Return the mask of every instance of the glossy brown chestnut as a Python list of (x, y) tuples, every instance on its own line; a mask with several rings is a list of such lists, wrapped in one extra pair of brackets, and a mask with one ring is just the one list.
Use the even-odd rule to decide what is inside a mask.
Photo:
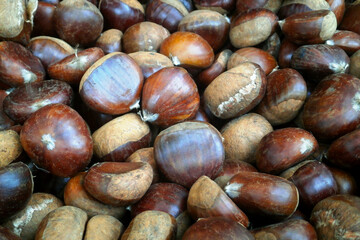
[(43, 80), (45, 76), (45, 71), (39, 59), (34, 56), (31, 52), (20, 44), (9, 41), (0, 42), (0, 81), (11, 86), (19, 86), (25, 84), (25, 83), (38, 82)]
[(243, 226), (239, 224), (235, 221), (224, 217), (211, 217), (207, 218), (201, 219), (192, 225), (185, 233), (182, 239), (185, 240), (196, 240), (200, 239), (205, 240), (230, 240), (234, 239), (249, 240), (256, 240), (247, 229)]
[(84, 180), (86, 173), (82, 172), (71, 178), (64, 189), (64, 203), (69, 206), (73, 206), (81, 209), (86, 212), (89, 217), (92, 217), (98, 215), (109, 215), (119, 219), (124, 216), (126, 210), (122, 207), (117, 207), (105, 204), (99, 201), (94, 198), (85, 190), (84, 185)]
[[(195, 181), (200, 177), (204, 175), (214, 178), (220, 172), (225, 156), (225, 154), (220, 133), (210, 124), (202, 122), (184, 122), (172, 126), (162, 131), (155, 139), (154, 148), (155, 159), (159, 168), (166, 178), (173, 182), (177, 183), (186, 187), (190, 188)], [(197, 136), (203, 136), (200, 138)]]
[(328, 167), (332, 174), (337, 184), (339, 194), (346, 194), (355, 195), (358, 193), (358, 189), (356, 180), (354, 178), (349, 172), (336, 168), (332, 167)]
[(99, 59), (104, 56), (104, 52), (99, 48), (95, 47), (93, 48), (89, 48), (79, 52), (77, 52), (59, 61), (48, 66), (47, 71), (50, 77), (54, 79), (60, 80), (68, 83), (76, 85), (80, 83), (82, 77), (88, 68), (94, 64)]
[(280, 8), (277, 14), (278, 14), (279, 18), (282, 19), (286, 18), (292, 15), (307, 12), (319, 10), (330, 10), (330, 7), (326, 0), (299, 0), (295, 1), (291, 0), (284, 0), (282, 3)]
[(275, 58), (269, 53), (261, 49), (252, 47), (245, 47), (247, 48), (242, 48), (233, 53), (230, 57), (227, 64), (227, 69), (230, 69), (235, 67), (244, 62), (251, 62), (259, 65), (265, 73), (266, 75), (270, 74), (273, 70), (277, 68), (277, 62)]
[(199, 74), (196, 78), (196, 82), (200, 84), (201, 86), (206, 87), (218, 76), (222, 73), (227, 70), (227, 64), (228, 60), (233, 53), (230, 49), (225, 49), (219, 53), (215, 56), (215, 60), (212, 65), (208, 68), (199, 73)]
[(194, 0), (194, 4), (197, 9), (202, 10), (210, 10), (218, 12), (221, 14), (228, 14), (232, 12), (233, 12), (236, 2), (236, 0)]
[(236, 3), (236, 11), (239, 13), (246, 11), (250, 9), (260, 8), (264, 8), (270, 10), (275, 13), (278, 11), (282, 3), (282, 1), (280, 0), (237, 0)]
[(272, 35), (275, 31), (277, 24), (278, 18), (276, 14), (269, 10), (262, 8), (257, 8), (255, 9), (250, 9), (246, 11), (240, 13), (232, 20), (229, 35), (231, 43), (234, 47), (239, 48), (245, 47), (254, 46), (264, 41)]
[(179, 215), (186, 210), (186, 204), (188, 196), (188, 190), (180, 185), (173, 183), (158, 183), (151, 186), (148, 190), (146, 194), (142, 197), (140, 201), (131, 206), (131, 213), (133, 218), (142, 212), (149, 210), (153, 210), (162, 211), (167, 213), (171, 215), (175, 218), (179, 216)]
[(93, 133), (92, 138), (94, 142), (94, 152), (98, 158), (102, 161), (115, 162), (125, 161), (129, 156), (137, 150), (149, 146), (151, 138), (151, 132), (149, 126), (144, 122), (140, 118), (137, 114), (133, 113), (128, 113), (112, 120), (101, 127)]
[(61, 60), (66, 57), (74, 53), (74, 49), (67, 43), (64, 41), (60, 39), (51, 37), (44, 36), (40, 36), (31, 39), (29, 45), (27, 46), (34, 55), (40, 59), (45, 69), (51, 64)]
[(172, 33), (177, 31), (179, 23), (182, 19), (185, 16), (190, 12), (180, 0), (152, 0), (147, 4), (146, 11), (146, 18), (147, 20), (161, 25), (167, 29)]
[(145, 12), (143, 7), (139, 1), (135, 0), (128, 0), (124, 1), (120, 0), (101, 0), (99, 4), (99, 8), (104, 18), (105, 28), (112, 28), (117, 29), (125, 33), (126, 29), (135, 24), (144, 21), (145, 17)]
[(292, 166), (306, 159), (310, 155), (318, 149), (318, 143), (311, 133), (299, 128), (282, 128), (272, 132), (263, 137), (257, 147), (255, 156), (257, 169), (262, 172), (274, 174), (278, 174)]
[(149, 188), (151, 184), (153, 176), (152, 170), (150, 165), (146, 163), (136, 162), (104, 162), (92, 166), (86, 175), (84, 181), (84, 187), (88, 193), (101, 202), (115, 206), (128, 206), (140, 200)]
[(33, 36), (50, 36), (54, 37), (57, 35), (54, 24), (54, 15), (56, 7), (54, 4), (52, 4), (44, 2), (39, 1), (38, 4), (34, 17), (34, 25), (33, 30), (32, 32)]
[(360, 11), (360, 5), (358, 1), (356, 1), (356, 2), (348, 6), (348, 7), (345, 12), (343, 19), (339, 27), (339, 29), (347, 30), (355, 32), (359, 34), (360, 34), (360, 21), (359, 23), (358, 18)]
[(170, 36), (170, 34), (168, 30), (162, 26), (152, 22), (142, 22), (134, 25), (128, 28), (125, 32), (122, 39), (122, 46), (125, 53), (131, 53), (141, 51), (145, 51), (158, 52), (161, 44), (166, 38)]
[(219, 50), (224, 44), (228, 38), (229, 31), (230, 29), (230, 25), (226, 17), (217, 12), (209, 10), (195, 10), (184, 17), (180, 22), (178, 26), (178, 31), (189, 32), (193, 32), (198, 34), (206, 40), (210, 45), (213, 49), (215, 51)]
[(27, 204), (31, 197), (33, 190), (33, 177), (31, 172), (29, 168), (25, 164), (21, 162), (16, 162), (18, 163), (13, 163), (4, 167), (0, 168), (0, 222), (2, 223), (10, 217), (17, 213), (26, 207)]
[(360, 79), (348, 74), (333, 74), (322, 80), (316, 87), (308, 99), (304, 106), (302, 118), (305, 129), (309, 131), (320, 141), (330, 141), (338, 138), (356, 129), (360, 122), (360, 95), (359, 91), (360, 83)]
[(261, 100), (265, 94), (266, 86), (266, 79), (265, 74), (259, 65), (249, 62), (244, 62), (220, 75), (211, 82), (205, 90), (204, 95), (204, 100), (206, 105), (212, 113), (217, 117), (224, 119), (232, 118), (246, 113), (256, 106)]
[(279, 51), (278, 60), (279, 66), (282, 68), (289, 68), (291, 63), (291, 59), (293, 55), (293, 53), (299, 46), (296, 44), (291, 42), (289, 39), (285, 38), (281, 43)]
[(295, 185), (291, 182), (283, 178), (269, 174), (254, 172), (241, 172), (232, 177), (224, 189), (227, 195), (250, 217), (258, 218), (265, 217), (276, 220), (282, 220), (292, 215), (295, 211), (299, 203), (299, 194)]
[(360, 35), (354, 32), (349, 31), (345, 30), (337, 30), (331, 39), (327, 40), (325, 43), (329, 45), (334, 45), (339, 47), (343, 49), (347, 54), (351, 55), (357, 51), (360, 50)]
[(268, 75), (267, 80), (267, 87), (266, 92), (264, 97), (255, 110), (259, 114), (263, 116), (274, 126), (282, 124), (289, 122), (295, 118), (298, 114), (305, 101), (307, 94), (307, 87), (302, 75), (295, 70), (290, 68), (284, 68), (276, 71)]
[(213, 63), (214, 59), (214, 54), (213, 50), (206, 40), (199, 35), (195, 33), (187, 32), (177, 32), (172, 34), (166, 39), (162, 43), (160, 49), (160, 53), (170, 58), (175, 66), (181, 66), (187, 69), (201, 69), (209, 67)]
[(160, 70), (149, 77), (145, 82), (142, 93), (142, 101), (141, 105), (142, 109), (142, 120), (161, 126), (168, 126), (193, 118), (198, 110), (200, 103), (200, 98), (197, 87), (194, 81), (185, 69), (178, 67), (168, 67)]
[(327, 2), (330, 6), (330, 8), (334, 13), (336, 17), (337, 21), (337, 25), (339, 25), (342, 21), (345, 11), (345, 0), (326, 0)]
[(335, 239), (346, 239), (357, 238), (360, 234), (359, 226), (360, 218), (360, 198), (356, 196), (348, 195), (336, 195), (327, 198), (321, 201), (316, 205), (312, 211), (310, 220), (316, 230), (318, 239), (320, 240)]
[(33, 160), (35, 164), (44, 169), (57, 176), (68, 177), (74, 175), (87, 166), (92, 156), (93, 148), (93, 144), (89, 130), (85, 122), (78, 113), (67, 105), (59, 104), (51, 104), (41, 108), (29, 117), (24, 124), (20, 134), (21, 143), (28, 156)]
[(156, 72), (166, 67), (172, 67), (174, 66), (170, 59), (164, 55), (159, 53), (154, 52), (150, 52), (140, 51), (138, 52), (130, 53), (129, 56), (134, 59), (141, 69), (145, 79), (149, 77)]
[(350, 69), (349, 73), (357, 77), (358, 78), (360, 78), (360, 50), (359, 50), (353, 54), (350, 59)]
[(103, 32), (97, 40), (95, 44), (95, 46), (101, 48), (105, 54), (111, 53), (114, 52), (121, 52), (122, 49), (121, 40), (123, 36), (123, 34), (120, 30), (116, 29), (110, 29), (108, 30)]
[(323, 78), (331, 74), (338, 73), (349, 73), (349, 68), (350, 60), (345, 51), (340, 48), (336, 46), (331, 46), (324, 44), (317, 44), (315, 45), (305, 45), (298, 48), (293, 54), (291, 61), (291, 67), (296, 70), (303, 74), (307, 79), (317, 82)]
[(262, 138), (273, 130), (272, 126), (265, 118), (258, 114), (254, 113), (249, 113), (234, 119), (226, 124), (221, 130), (221, 133), (224, 139), (224, 146), (225, 150), (226, 158), (230, 158), (236, 160), (240, 162), (242, 161), (250, 163), (255, 165), (255, 151)]
[(316, 44), (323, 43), (327, 40), (331, 38), (335, 32), (337, 27), (337, 22), (335, 14), (329, 10), (320, 10), (316, 11), (312, 11), (292, 15), (284, 20), (279, 21), (280, 27), (286, 38), (295, 43), (300, 45), (307, 44)]
[(13, 130), (4, 130), (0, 131), (0, 167), (4, 167), (8, 165), (17, 159), (23, 151), (20, 141), (19, 134)]
[(73, 92), (71, 86), (64, 82), (56, 80), (47, 80), (45, 81), (29, 83), (24, 85), (17, 88), (13, 91), (4, 99), (3, 106), (4, 112), (12, 119), (16, 122), (23, 124), (28, 117), (39, 109), (45, 106), (50, 104), (59, 103), (67, 105), (71, 104), (73, 97)]
[(187, 209), (190, 214), (194, 220), (198, 220), (199, 218), (203, 218), (214, 217), (218, 216), (233, 220), (245, 227), (249, 227), (249, 222), (248, 218), (243, 211), (240, 210), (236, 205), (216, 183), (206, 176), (202, 176), (193, 184), (190, 190), (187, 202)]
[(265, 240), (272, 239), (276, 240), (285, 239), (292, 239), (296, 238), (304, 240), (317, 240), (317, 235), (315, 230), (313, 226), (308, 222), (304, 220), (290, 219), (292, 220), (288, 220), (278, 223), (252, 230), (251, 231), (256, 240)]
[(103, 17), (98, 8), (93, 4), (86, 0), (62, 0), (57, 6), (55, 10), (54, 17), (54, 23), (56, 31), (60, 38), (64, 40), (73, 46), (78, 45), (83, 46), (87, 46), (93, 44), (100, 35), (102, 31), (103, 27), (104, 21)]
[(86, 71), (81, 80), (79, 87), (80, 96), (85, 103), (87, 105), (94, 110), (100, 112), (114, 115), (121, 114), (128, 112), (135, 108), (139, 107), (140, 96), (143, 83), (143, 76), (140, 68), (133, 59), (124, 53), (114, 52), (115, 53), (108, 54), (98, 60)]
[(1, 90), (0, 91), (0, 131), (3, 130), (4, 130), (16, 124), (15, 123), (15, 122), (8, 117), (3, 110), (3, 102), (6, 97), (10, 92), (9, 91)]

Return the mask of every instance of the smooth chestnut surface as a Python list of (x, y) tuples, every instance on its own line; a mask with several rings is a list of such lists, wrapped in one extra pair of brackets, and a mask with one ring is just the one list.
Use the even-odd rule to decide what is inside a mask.
[(302, 46), (295, 50), (291, 59), (291, 67), (304, 75), (306, 79), (311, 80), (317, 82), (323, 78), (331, 74), (340, 73), (349, 73), (349, 68), (350, 60), (345, 51), (340, 48), (336, 46), (331, 46), (324, 44), (317, 44), (315, 45), (306, 45)]
[(232, 20), (229, 35), (231, 43), (234, 47), (239, 48), (245, 47), (254, 46), (264, 41), (272, 35), (275, 31), (277, 24), (278, 18), (275, 13), (269, 10), (262, 8), (257, 8), (255, 9), (250, 9), (246, 11), (240, 13)]
[(330, 8), (334, 13), (336, 17), (337, 21), (337, 25), (339, 25), (342, 21), (345, 11), (345, 0), (326, 0), (326, 1), (330, 6)]
[(188, 196), (188, 190), (180, 185), (173, 183), (158, 183), (151, 186), (141, 200), (136, 203), (131, 207), (131, 213), (133, 218), (142, 212), (149, 210), (153, 210), (162, 211), (170, 214), (175, 218), (179, 216), (183, 212), (186, 210), (186, 204)]
[(337, 27), (337, 22), (335, 14), (329, 10), (320, 10), (316, 11), (313, 11), (296, 14), (289, 16), (285, 20), (279, 21), (280, 27), (286, 38), (295, 43), (300, 45), (307, 44), (316, 44), (323, 43), (327, 40), (331, 38), (335, 32)]
[(357, 51), (360, 50), (360, 35), (354, 32), (343, 30), (337, 30), (331, 39), (327, 40), (325, 43), (329, 45), (334, 45), (339, 47), (343, 49), (347, 54), (351, 55)]
[(230, 28), (230, 24), (224, 16), (217, 12), (209, 10), (195, 10), (190, 13), (183, 18), (180, 22), (178, 26), (178, 31), (189, 32), (193, 32), (198, 34), (206, 40), (210, 45), (213, 49), (215, 51), (219, 50), (224, 44), (228, 37), (229, 32)]
[(250, 9), (259, 8), (264, 8), (270, 10), (275, 13), (278, 11), (281, 6), (282, 1), (280, 0), (237, 0), (236, 3), (236, 11), (239, 13)]
[(313, 240), (317, 240), (317, 235), (315, 230), (313, 226), (307, 221), (299, 219), (292, 219), (288, 220), (278, 223), (252, 230), (251, 231), (256, 240), (279, 239), (292, 239)]
[(56, 36), (56, 33), (54, 25), (54, 15), (56, 7), (54, 4), (39, 1), (38, 4), (34, 17), (34, 24), (32, 34), (35, 36)]
[(108, 54), (98, 60), (86, 71), (81, 80), (79, 88), (80, 95), (83, 101), (91, 108), (96, 111), (103, 113), (115, 115), (125, 113), (139, 106), (140, 95), (143, 83), (143, 77), (141, 69), (133, 59), (126, 54), (119, 52), (113, 52), (115, 53)]
[(84, 187), (89, 194), (101, 202), (115, 206), (128, 206), (140, 200), (144, 195), (150, 186), (152, 181), (153, 175), (152, 169), (150, 165), (146, 163), (136, 162), (104, 162), (92, 166), (85, 176), (84, 183)]
[(0, 81), (13, 87), (22, 85), (26, 83), (37, 82), (42, 81), (45, 76), (45, 72), (44, 68), (39, 59), (34, 56), (28, 49), (17, 43), (9, 41), (0, 42)]
[(183, 236), (182, 240), (196, 240), (200, 239), (207, 240), (230, 240), (234, 239), (249, 240), (256, 240), (247, 229), (243, 226), (239, 224), (235, 221), (224, 217), (210, 217), (208, 218), (201, 219), (195, 223), (187, 230)]
[[(159, 168), (163, 175), (172, 182), (174, 182), (189, 188), (200, 177), (204, 175), (214, 178), (220, 171), (225, 157), (225, 154), (220, 133), (210, 124), (202, 122), (185, 122), (183, 123), (179, 123), (164, 130), (156, 137), (154, 145), (154, 155)], [(200, 138), (197, 136), (203, 136)]]
[(160, 70), (150, 76), (146, 81), (143, 88), (141, 105), (142, 109), (142, 119), (156, 125), (164, 126), (168, 126), (193, 118), (198, 110), (200, 103), (200, 98), (196, 84), (189, 74), (185, 69), (178, 67), (168, 67)]
[(290, 68), (284, 68), (276, 71), (267, 76), (267, 87), (266, 92), (264, 97), (255, 110), (259, 114), (263, 116), (274, 126), (286, 123), (294, 119), (298, 114), (305, 101), (307, 94), (307, 88), (306, 83), (301, 74), (295, 70)]
[(93, 4), (86, 0), (62, 0), (56, 7), (54, 15), (54, 23), (56, 31), (60, 38), (64, 40), (70, 44), (74, 46), (78, 44), (82, 46), (87, 46), (95, 42), (102, 32), (104, 21), (103, 17), (98, 8)]
[(211, 82), (205, 90), (204, 97), (205, 104), (216, 117), (224, 119), (232, 118), (246, 113), (256, 106), (261, 100), (265, 94), (266, 86), (266, 79), (265, 74), (259, 65), (249, 62), (244, 62), (220, 75)]
[(8, 218), (25, 208), (27, 204), (31, 197), (33, 190), (33, 177), (31, 172), (29, 168), (25, 164), (21, 162), (17, 162), (4, 167), (0, 168), (0, 223), (4, 222)]
[(282, 19), (286, 18), (292, 15), (311, 11), (322, 10), (328, 10), (331, 8), (330, 7), (326, 0), (299, 0), (295, 1), (291, 0), (284, 0), (282, 3), (280, 8), (277, 14), (278, 14), (279, 18)]
[(268, 134), (262, 139), (257, 147), (255, 156), (257, 169), (262, 172), (274, 174), (278, 174), (305, 159), (317, 150), (319, 146), (316, 139), (311, 133), (299, 128), (283, 128), (274, 131)]
[(105, 124), (93, 133), (92, 137), (94, 142), (94, 152), (101, 161), (116, 162), (124, 161), (126, 159), (133, 153), (137, 150), (149, 146), (151, 138), (151, 132), (149, 126), (144, 122), (140, 118), (137, 114), (133, 113), (129, 113), (116, 118)]
[(286, 38), (282, 40), (279, 51), (278, 60), (278, 61), (280, 68), (289, 68), (291, 63), (291, 59), (293, 55), (293, 53), (299, 46), (296, 44), (291, 42), (289, 39)]
[(31, 114), (35, 112), (39, 109), (45, 106), (50, 104), (59, 103), (67, 105), (70, 105), (73, 97), (73, 92), (71, 86), (64, 82), (56, 80), (45, 80), (47, 81), (35, 82), (26, 84), (17, 88), (13, 91), (4, 99), (3, 106), (4, 112), (12, 119), (16, 122), (22, 124)]
[(305, 129), (311, 132), (319, 141), (329, 141), (334, 140), (356, 129), (360, 122), (360, 95), (359, 91), (360, 83), (360, 79), (348, 74), (335, 74), (327, 77), (318, 84), (308, 99), (304, 106), (302, 118)]
[(338, 194), (347, 194), (356, 195), (358, 191), (357, 183), (354, 177), (349, 172), (342, 170), (338, 168), (330, 167), (328, 165), (328, 167), (332, 174), (337, 184), (338, 190)]
[(360, 24), (358, 20), (358, 18), (360, 11), (360, 5), (357, 1), (353, 4), (348, 6), (348, 8), (347, 8), (342, 21), (339, 27), (340, 29), (352, 31), (357, 33), (360, 34)]
[(359, 62), (360, 56), (360, 50), (359, 50), (353, 54), (350, 59), (350, 69), (349, 73), (359, 78), (360, 78), (360, 60)]
[(92, 156), (93, 150), (93, 144), (89, 130), (85, 122), (78, 113), (67, 105), (59, 104), (51, 104), (41, 108), (33, 114), (26, 120), (20, 133), (20, 138), (22, 146), (29, 157), (33, 160), (35, 164), (42, 168), (57, 176), (66, 177), (73, 176), (88, 165)]
[(123, 34), (120, 30), (116, 29), (110, 29), (105, 31), (104, 31), (97, 40), (95, 44), (95, 47), (98, 47), (102, 49), (105, 54), (111, 53), (114, 52), (121, 52), (122, 49), (121, 40), (123, 36)]
[(145, 51), (158, 52), (161, 44), (166, 38), (170, 36), (170, 34), (168, 30), (162, 26), (158, 24), (151, 22), (141, 22), (132, 26), (126, 30), (122, 38), (122, 46), (125, 53), (131, 53), (141, 51)]
[(77, 52), (59, 61), (48, 66), (47, 71), (50, 77), (54, 79), (60, 80), (68, 83), (76, 85), (80, 83), (82, 77), (88, 68), (92, 65), (98, 60), (104, 56), (104, 52), (99, 48), (95, 47), (93, 48), (89, 48), (79, 52)]
[(243, 226), (248, 227), (249, 225), (249, 220), (243, 211), (239, 209), (236, 205), (216, 183), (206, 176), (202, 176), (193, 184), (190, 190), (187, 202), (187, 209), (190, 214), (194, 220), (198, 220), (200, 218), (217, 217), (215, 216), (225, 217), (228, 219), (232, 219)]
[(66, 57), (74, 53), (75, 50), (67, 43), (60, 39), (52, 37), (44, 36), (40, 36), (31, 39), (27, 47), (34, 55), (40, 59), (45, 69), (51, 64), (61, 60)]
[(220, 13), (221, 14), (228, 14), (233, 11), (234, 7), (235, 7), (236, 1), (234, 0), (194, 0), (194, 4), (196, 8), (196, 9), (203, 10), (203, 9), (215, 11)]
[(181, 66), (187, 69), (201, 69), (209, 67), (213, 63), (214, 59), (214, 54), (213, 50), (207, 41), (199, 35), (195, 33), (189, 32), (177, 32), (172, 34), (162, 42), (160, 49), (160, 53), (170, 58), (175, 66)]
[(8, 117), (3, 110), (3, 102), (6, 97), (7, 95), (8, 97), (9, 92), (4, 90), (0, 90), (0, 130), (4, 130), (16, 124), (15, 123), (15, 122)]
[(101, 0), (99, 4), (99, 8), (104, 18), (104, 23), (106, 28), (112, 28), (120, 30), (124, 33), (126, 29), (135, 24), (144, 21), (145, 17), (144, 10), (143, 6), (136, 0), (125, 1), (119, 0)]
[(313, 208), (310, 219), (316, 230), (317, 234), (319, 240), (332, 239), (337, 239), (356, 238), (360, 233), (359, 227), (360, 217), (360, 198), (356, 196), (348, 195), (344, 195), (342, 194), (329, 197), (321, 201)]
[(279, 220), (285, 219), (293, 214), (297, 208), (299, 203), (299, 194), (295, 185), (291, 182), (281, 177), (276, 176), (264, 173), (254, 172), (241, 172), (232, 177), (228, 183), (224, 188), (225, 193), (251, 218), (256, 219), (265, 217), (270, 219)]

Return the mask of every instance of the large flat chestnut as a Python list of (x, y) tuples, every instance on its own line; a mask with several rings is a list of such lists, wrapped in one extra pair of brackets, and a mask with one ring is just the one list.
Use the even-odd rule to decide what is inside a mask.
[(25, 151), (32, 160), (40, 167), (45, 169), (56, 176), (68, 177), (74, 175), (86, 167), (90, 161), (93, 151), (93, 144), (89, 130), (85, 122), (78, 113), (67, 105), (59, 104), (50, 104), (40, 109), (30, 116), (25, 122), (21, 131), (20, 136), (21, 143)]
[(161, 172), (171, 181), (190, 188), (195, 181), (200, 177), (204, 175), (214, 178), (220, 171), (225, 157), (225, 154), (220, 133), (210, 124), (202, 122), (186, 122), (182, 123), (179, 123), (168, 128), (161, 132), (155, 139), (154, 148), (155, 158)]

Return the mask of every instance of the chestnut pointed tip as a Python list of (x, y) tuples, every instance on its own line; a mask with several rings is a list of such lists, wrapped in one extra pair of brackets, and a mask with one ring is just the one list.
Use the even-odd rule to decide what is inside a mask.
[(140, 101), (139, 98), (136, 102), (129, 107), (131, 109), (129, 110), (138, 109), (140, 108)]
[(281, 29), (282, 29), (283, 26), (285, 22), (285, 20), (282, 20), (278, 21), (278, 23)]
[(155, 113), (156, 114), (146, 111), (148, 110), (141, 110), (143, 111), (139, 111), (138, 114), (140, 117), (142, 121), (147, 122), (153, 122), (157, 120), (159, 116), (159, 114)]

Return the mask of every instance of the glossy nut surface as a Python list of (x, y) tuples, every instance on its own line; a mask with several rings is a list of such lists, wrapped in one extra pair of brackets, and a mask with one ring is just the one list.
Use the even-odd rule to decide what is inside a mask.
[(360, 50), (360, 35), (354, 32), (343, 30), (337, 30), (331, 39), (327, 40), (325, 43), (329, 45), (334, 45), (339, 47), (343, 49), (350, 56), (358, 50)]
[(278, 13), (279, 18), (282, 19), (286, 18), (295, 14), (319, 10), (328, 10), (331, 8), (330, 7), (326, 0), (299, 0), (295, 1), (291, 0), (284, 0), (282, 3)]
[(121, 40), (123, 36), (123, 34), (120, 30), (116, 29), (111, 29), (104, 31), (97, 40), (95, 44), (95, 46), (101, 48), (105, 54), (111, 53), (114, 52), (121, 52), (122, 49)]

